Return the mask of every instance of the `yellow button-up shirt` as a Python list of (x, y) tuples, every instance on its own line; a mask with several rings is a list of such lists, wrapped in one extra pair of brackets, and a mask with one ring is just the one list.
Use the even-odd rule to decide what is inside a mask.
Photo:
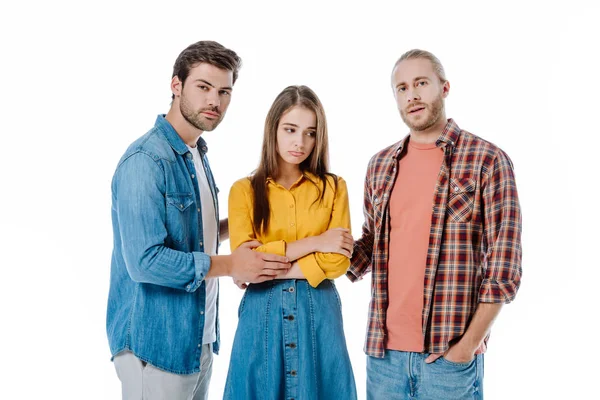
[[(268, 197), (271, 213), (268, 229), (265, 234), (255, 232), (253, 222), (253, 193), (250, 181), (247, 177), (236, 181), (230, 190), (229, 199), (229, 230), (231, 250), (237, 249), (242, 243), (253, 240), (258, 240), (263, 244), (255, 250), (285, 256), (286, 252), (286, 243), (321, 234), (332, 228), (350, 228), (349, 202), (346, 182), (339, 176), (336, 192), (334, 177), (327, 176), (327, 186), (323, 200), (319, 201), (322, 182), (314, 175), (306, 173), (287, 190), (272, 179), (268, 178)], [(349, 259), (341, 254), (314, 252), (298, 259), (299, 266), (310, 285), (316, 287), (325, 279), (334, 279), (344, 274), (350, 265)], [(308, 177), (319, 186), (313, 184)]]

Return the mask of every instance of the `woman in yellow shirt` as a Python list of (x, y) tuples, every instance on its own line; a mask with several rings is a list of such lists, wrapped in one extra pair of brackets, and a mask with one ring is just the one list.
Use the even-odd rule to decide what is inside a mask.
[(328, 141), (325, 115), (321, 102), (313, 91), (305, 86), (290, 86), (281, 92), (275, 100), (266, 118), (260, 165), (252, 176), (235, 182), (229, 194), (229, 231), (232, 252), (244, 242), (257, 240), (263, 244), (254, 250), (287, 256), (293, 266), (285, 274), (258, 284), (235, 283), (246, 290), (239, 308), (239, 320), (232, 351), (224, 399), (293, 399), (297, 400), (336, 399), (356, 399), (355, 382), (344, 336), (340, 300), (332, 280), (344, 274), (349, 266), (353, 242), (351, 234), (347, 187), (344, 180), (328, 172)]

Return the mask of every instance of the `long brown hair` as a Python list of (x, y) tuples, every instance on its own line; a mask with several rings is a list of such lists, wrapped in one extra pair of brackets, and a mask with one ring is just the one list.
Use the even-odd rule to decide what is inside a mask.
[[(308, 86), (289, 86), (280, 93), (273, 103), (266, 117), (260, 163), (257, 169), (250, 178), (253, 191), (254, 208), (253, 213), (254, 219), (253, 223), (255, 232), (267, 233), (270, 217), (270, 206), (268, 200), (268, 193), (267, 178), (277, 178), (279, 167), (279, 157), (277, 151), (277, 129), (282, 115), (295, 106), (300, 106), (314, 112), (316, 117), (316, 140), (315, 145), (310, 155), (299, 166), (302, 173), (309, 172), (318, 177), (322, 186), (318, 200), (322, 201), (326, 187), (326, 175), (333, 176), (335, 184), (335, 190), (337, 190), (337, 177), (329, 172), (328, 137), (326, 119), (324, 109), (317, 95)], [(312, 183), (318, 186), (317, 182)]]

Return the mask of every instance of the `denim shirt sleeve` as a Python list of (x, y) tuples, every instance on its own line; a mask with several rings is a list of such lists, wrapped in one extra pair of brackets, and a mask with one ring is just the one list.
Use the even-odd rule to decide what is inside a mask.
[(127, 270), (132, 280), (193, 292), (200, 286), (210, 267), (211, 260), (209, 255), (201, 252), (192, 252), (188, 253), (169, 248), (164, 245), (167, 234), (166, 223), (165, 174), (160, 162), (144, 152), (136, 152), (123, 161), (117, 169), (112, 187), (121, 238), (123, 256)]

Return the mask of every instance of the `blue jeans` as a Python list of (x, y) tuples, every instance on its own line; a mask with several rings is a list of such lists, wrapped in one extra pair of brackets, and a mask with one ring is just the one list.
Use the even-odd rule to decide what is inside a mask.
[(469, 363), (457, 363), (451, 362), (441, 357), (431, 364), (424, 363), (429, 353), (420, 353), (386, 350), (384, 358), (367, 357), (367, 400), (406, 400), (410, 399), (427, 400), (483, 400), (483, 379), (484, 365), (483, 354), (478, 355)]

